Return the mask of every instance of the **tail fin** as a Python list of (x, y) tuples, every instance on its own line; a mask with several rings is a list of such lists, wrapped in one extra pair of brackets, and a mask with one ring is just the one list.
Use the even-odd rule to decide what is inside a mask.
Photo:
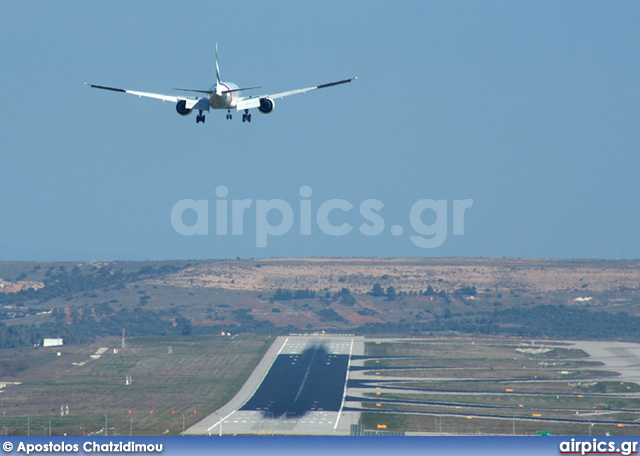
[(221, 81), (220, 74), (218, 58), (218, 45), (216, 42), (216, 82), (219, 86)]

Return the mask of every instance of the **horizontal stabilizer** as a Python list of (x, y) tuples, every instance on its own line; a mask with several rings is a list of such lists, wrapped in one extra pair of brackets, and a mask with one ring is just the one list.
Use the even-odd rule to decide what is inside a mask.
[[(187, 91), (200, 93), (211, 94), (218, 93), (214, 90), (201, 90), (197, 89), (177, 88), (172, 89), (174, 90)], [(220, 92), (221, 94), (228, 93), (236, 92), (246, 90), (248, 90), (257, 89), (261, 87), (249, 87), (245, 88), (240, 88), (236, 89), (224, 90)]]
[(221, 93), (226, 93), (237, 92), (245, 90), (251, 90), (260, 88), (262, 87), (257, 86), (256, 87), (252, 87), (242, 88), (235, 89), (222, 91)]
[(210, 90), (186, 89), (188, 88), (173, 88), (172, 90), (186, 91), (191, 92), (201, 93), (208, 94), (212, 94), (217, 92)]

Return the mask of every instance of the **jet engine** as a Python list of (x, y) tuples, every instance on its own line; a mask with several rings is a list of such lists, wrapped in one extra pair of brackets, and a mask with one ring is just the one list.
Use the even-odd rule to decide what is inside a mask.
[(268, 98), (261, 98), (260, 100), (260, 104), (258, 108), (259, 111), (264, 114), (267, 114), (272, 112), (275, 106), (275, 105), (274, 101)]
[(176, 105), (176, 109), (177, 113), (183, 116), (186, 116), (192, 113), (192, 109), (187, 109), (186, 106), (186, 101), (184, 100), (179, 100)]

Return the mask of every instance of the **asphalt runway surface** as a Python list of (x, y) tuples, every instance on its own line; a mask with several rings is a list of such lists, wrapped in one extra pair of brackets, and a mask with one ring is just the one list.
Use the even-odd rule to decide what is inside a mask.
[(349, 435), (350, 425), (358, 423), (359, 411), (342, 411), (345, 394), (351, 354), (362, 354), (364, 350), (363, 338), (340, 336), (291, 336), (277, 338), (238, 394), (227, 404), (195, 425), (186, 430), (185, 434), (232, 435), (258, 434)]
[(291, 417), (302, 417), (312, 411), (329, 411), (338, 412), (341, 406), (348, 365), (349, 355), (330, 354), (322, 344), (304, 349), (303, 353), (279, 355), (253, 397), (239, 410), (244, 411), (260, 411), (265, 417), (278, 418), (286, 416)]

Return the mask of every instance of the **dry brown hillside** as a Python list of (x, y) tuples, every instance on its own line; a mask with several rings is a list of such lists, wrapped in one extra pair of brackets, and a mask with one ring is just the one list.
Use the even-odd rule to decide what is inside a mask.
[(355, 293), (368, 292), (376, 281), (406, 292), (424, 290), (429, 284), (439, 290), (452, 291), (462, 286), (475, 286), (479, 291), (484, 290), (498, 293), (512, 291), (527, 293), (567, 292), (577, 290), (587, 292), (614, 292), (640, 288), (640, 261), (568, 260), (463, 258), (366, 258), (344, 259), (313, 258), (301, 259), (220, 260), (201, 263), (167, 277), (159, 283), (188, 287), (210, 287), (251, 291), (274, 290), (278, 288), (323, 290), (336, 291), (345, 286)]

